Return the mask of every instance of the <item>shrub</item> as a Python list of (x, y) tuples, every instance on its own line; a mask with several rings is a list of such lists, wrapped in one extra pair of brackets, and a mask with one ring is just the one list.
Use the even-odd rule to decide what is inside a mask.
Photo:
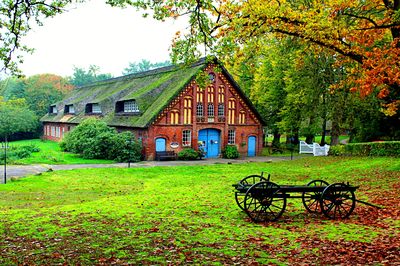
[(195, 160), (199, 158), (201, 158), (201, 151), (197, 151), (191, 148), (186, 148), (179, 152), (178, 153), (178, 159), (181, 160)]
[[(20, 159), (26, 158), (30, 156), (32, 152), (37, 152), (41, 150), (35, 145), (33, 144), (30, 145), (16, 146), (10, 146), (7, 151), (7, 160), (11, 163)], [(0, 163), (3, 163), (4, 159), (4, 152), (0, 152)]]
[(121, 162), (125, 162), (130, 159), (131, 162), (140, 161), (141, 157), (141, 144), (136, 140), (131, 132), (126, 132), (118, 134), (115, 129), (108, 127), (106, 123), (94, 118), (89, 118), (83, 122), (66, 135), (60, 145), (63, 150), (79, 154), (81, 154), (83, 158), (92, 159), (106, 159), (115, 160)]
[(388, 141), (384, 142), (379, 142), (357, 143), (353, 143), (345, 145), (332, 146), (329, 151), (329, 155), (340, 156), (346, 155), (353, 156), (389, 156), (400, 157), (400, 141)]
[(222, 152), (223, 158), (230, 159), (235, 159), (239, 158), (240, 155), (236, 146), (232, 145), (227, 145), (223, 151)]

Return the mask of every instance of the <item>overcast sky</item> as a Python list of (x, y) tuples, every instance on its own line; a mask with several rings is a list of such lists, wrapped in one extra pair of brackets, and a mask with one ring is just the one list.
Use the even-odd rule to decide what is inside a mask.
[(164, 22), (155, 21), (151, 18), (144, 18), (133, 8), (122, 9), (109, 6), (98, 0), (93, 0), (87, 3), (81, 4), (65, 13), (44, 21), (44, 26), (35, 28), (27, 36), (24, 42), (30, 47), (35, 49), (34, 54), (25, 56), (25, 62), (20, 66), (26, 76), (45, 73), (51, 73), (63, 76), (72, 76), (74, 66), (87, 69), (91, 65), (99, 65), (101, 73), (110, 73), (115, 76), (119, 76), (124, 68), (128, 67), (129, 62), (138, 62), (142, 59), (147, 59), (154, 63), (169, 60), (169, 48), (176, 31), (181, 30), (185, 26), (183, 22), (178, 22), (171, 20)]

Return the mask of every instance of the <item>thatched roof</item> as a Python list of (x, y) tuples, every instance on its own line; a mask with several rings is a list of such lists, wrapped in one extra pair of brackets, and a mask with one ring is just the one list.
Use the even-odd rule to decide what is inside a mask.
[[(101, 118), (111, 126), (123, 126), (143, 128), (148, 126), (153, 120), (184, 87), (194, 78), (197, 73), (205, 67), (205, 60), (202, 60), (188, 67), (184, 67), (170, 66), (148, 71), (110, 79), (102, 81), (86, 86), (80, 87), (75, 89), (60, 102), (54, 104), (57, 109), (57, 114), (47, 114), (40, 120), (43, 122), (60, 122), (77, 124), (83, 121), (87, 116), (85, 112), (86, 105), (92, 103), (98, 103), (102, 111)], [(115, 102), (124, 100), (135, 100), (139, 107), (140, 113), (126, 116), (115, 114)], [(69, 114), (64, 114), (64, 106), (74, 104), (75, 113), (73, 115)]]
[[(52, 105), (56, 107), (58, 113), (54, 114), (50, 113), (41, 118), (41, 122), (60, 122), (65, 123), (78, 124), (89, 116), (85, 111), (88, 104), (98, 104), (101, 109), (100, 118), (111, 126), (142, 128), (146, 128), (154, 121), (157, 116), (190, 82), (196, 75), (207, 66), (206, 60), (202, 59), (190, 66), (170, 66), (148, 71), (110, 79), (98, 82), (85, 86), (79, 87), (75, 89), (61, 101)], [(140, 112), (136, 114), (122, 115), (115, 112), (116, 102), (122, 102), (129, 100), (135, 100), (139, 108)], [(240, 89), (227, 72), (225, 68), (221, 67), (238, 89), (240, 93), (252, 108), (258, 117), (260, 117), (257, 112)], [(72, 104), (74, 108), (74, 114), (64, 114), (64, 107)]]

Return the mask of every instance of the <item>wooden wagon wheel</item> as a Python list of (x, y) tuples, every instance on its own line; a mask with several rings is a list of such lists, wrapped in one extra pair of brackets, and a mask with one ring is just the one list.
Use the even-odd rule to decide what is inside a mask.
[(348, 217), (353, 211), (355, 207), (356, 198), (354, 193), (349, 187), (349, 186), (343, 183), (335, 183), (325, 188), (321, 196), (321, 207), (322, 211), (327, 218), (332, 219), (344, 219)]
[[(308, 212), (313, 213), (320, 213), (322, 212), (320, 203), (321, 201), (322, 190), (321, 188), (321, 192), (303, 192), (302, 195), (302, 201), (304, 206)], [(307, 186), (314, 187), (323, 186), (325, 187), (329, 185), (326, 181), (320, 180), (313, 180), (307, 184)]]
[[(239, 183), (239, 184), (244, 185), (253, 185), (262, 181), (267, 181), (267, 179), (260, 175), (251, 175), (242, 179)], [(235, 192), (235, 199), (238, 206), (243, 210), (244, 210), (244, 204), (245, 192)]]
[(276, 184), (272, 182), (266, 181), (262, 181), (250, 187), (246, 193), (244, 201), (244, 209), (253, 222), (258, 222), (275, 221), (282, 215), (285, 209), (286, 205), (286, 199), (285, 195), (280, 191), (280, 187)]

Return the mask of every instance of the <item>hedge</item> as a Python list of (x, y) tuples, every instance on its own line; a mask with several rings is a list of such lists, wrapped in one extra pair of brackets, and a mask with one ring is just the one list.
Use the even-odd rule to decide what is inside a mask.
[(352, 143), (345, 145), (330, 146), (329, 155), (340, 156), (385, 156), (400, 157), (400, 141), (387, 141), (383, 142), (378, 142), (356, 143)]

